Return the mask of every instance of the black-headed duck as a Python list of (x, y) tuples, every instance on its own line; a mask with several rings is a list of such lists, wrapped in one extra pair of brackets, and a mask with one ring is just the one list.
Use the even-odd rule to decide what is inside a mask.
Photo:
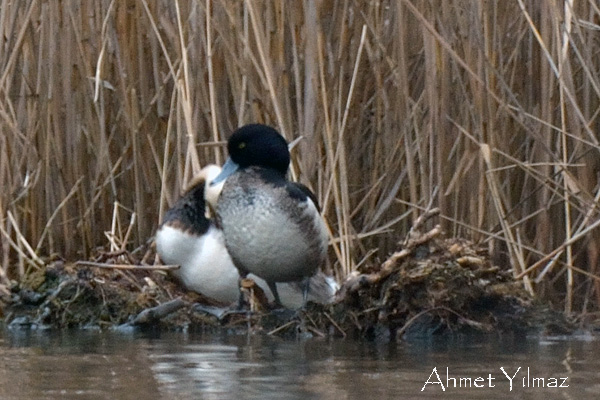
[(290, 162), (290, 155), (286, 141), (274, 128), (259, 124), (250, 124), (237, 129), (228, 140), (229, 157), (220, 175), (212, 181), (211, 186), (225, 182), (216, 207), (217, 223), (223, 231), (226, 247), (242, 277), (252, 273), (265, 280), (274, 295), (276, 304), (281, 305), (276, 282), (304, 281), (304, 301), (309, 290), (309, 277), (313, 276), (323, 264), (326, 258), (328, 239), (327, 231), (314, 195), (306, 186), (287, 180), (286, 175)]

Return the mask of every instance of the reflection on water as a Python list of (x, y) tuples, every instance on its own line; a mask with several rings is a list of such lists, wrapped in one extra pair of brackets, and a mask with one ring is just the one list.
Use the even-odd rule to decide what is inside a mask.
[(424, 398), (453, 399), (478, 398), (565, 399), (600, 398), (600, 341), (588, 338), (584, 340), (524, 340), (489, 338), (460, 338), (407, 343), (379, 344), (340, 340), (315, 339), (302, 341), (289, 341), (257, 335), (251, 337), (207, 334), (172, 334), (152, 335), (90, 332), (53, 333), (4, 331), (0, 336), (0, 399), (42, 398), (47, 399), (199, 399), (248, 398), (305, 399), (310, 398), (335, 399), (373, 399)]

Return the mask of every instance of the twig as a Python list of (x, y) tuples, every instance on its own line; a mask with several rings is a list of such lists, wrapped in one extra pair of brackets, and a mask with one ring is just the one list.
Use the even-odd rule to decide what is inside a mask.
[(567, 241), (563, 243), (551, 252), (517, 275), (514, 279), (520, 279), (534, 270), (538, 268), (543, 264), (557, 255), (557, 253), (561, 252), (568, 246), (583, 238), (587, 238), (589, 233), (594, 229), (600, 226), (600, 219), (598, 219), (588, 227), (577, 234), (573, 236)]
[(139, 313), (130, 323), (130, 325), (138, 325), (151, 323), (155, 322), (168, 315), (180, 309), (185, 306), (185, 302), (179, 297), (172, 300), (154, 307), (146, 309)]
[(325, 317), (329, 320), (336, 329), (341, 333), (344, 338), (347, 336), (345, 332), (332, 318), (327, 312), (324, 312)]
[(108, 269), (127, 270), (137, 270), (158, 271), (162, 271), (175, 270), (181, 267), (178, 265), (156, 265), (152, 266), (148, 265), (139, 265), (117, 264), (112, 264), (100, 263), (88, 261), (77, 261), (74, 265), (82, 266), (104, 268)]
[(325, 337), (326, 335), (315, 327), (313, 326), (307, 326), (306, 329), (316, 335), (320, 337)]
[(39, 308), (42, 309), (52, 302), (61, 292), (65, 287), (74, 282), (74, 280), (72, 279), (66, 279), (59, 284), (57, 288), (52, 291), (47, 297)]
[(39, 266), (44, 264), (43, 260), (39, 257), (29, 243), (26, 238), (21, 232), (21, 230), (14, 217), (11, 211), (7, 211), (7, 216), (12, 225), (19, 242), (24, 246), (30, 256), (26, 258), (33, 261), (29, 262), (33, 265)]
[(490, 329), (489, 325), (484, 324), (465, 317), (453, 310), (447, 307), (442, 306), (440, 307), (435, 307), (421, 311), (409, 319), (396, 333), (396, 337), (399, 338), (417, 319), (426, 314), (435, 311), (446, 311), (457, 316), (458, 317), (470, 326), (472, 326), (485, 331), (489, 331)]
[(422, 228), (428, 220), (440, 214), (441, 210), (437, 208), (429, 209), (425, 210), (415, 221), (409, 232), (405, 241), (405, 245), (407, 248), (410, 241), (416, 237), (420, 237)]
[(55, 209), (52, 214), (48, 219), (41, 234), (37, 245), (35, 249), (36, 254), (39, 252), (46, 237), (55, 219), (59, 214), (59, 213), (67, 203), (71, 197), (73, 197), (77, 192), (81, 183), (85, 177), (81, 176), (75, 183), (68, 194), (62, 199), (60, 203)]
[(267, 335), (273, 335), (279, 332), (296, 323), (298, 322), (296, 320), (292, 320), (277, 328), (267, 333)]
[(340, 301), (346, 298), (348, 294), (353, 293), (357, 291), (362, 287), (372, 284), (377, 283), (381, 279), (380, 274), (375, 273), (367, 274), (358, 274), (354, 271), (345, 281), (336, 295), (336, 301)]
[[(414, 249), (440, 235), (442, 231), (440, 224), (435, 226), (435, 227), (425, 234), (416, 235), (416, 230), (412, 229), (406, 242), (405, 248), (392, 254), (382, 265), (382, 272), (391, 271), (398, 261), (413, 253)], [(416, 221), (420, 223), (420, 218)]]
[(412, 325), (414, 321), (421, 317), (421, 316), (436, 310), (440, 309), (439, 307), (435, 307), (433, 308), (424, 310), (418, 313), (409, 319), (396, 333), (396, 337), (398, 338)]
[(241, 280), (240, 285), (240, 289), (244, 294), (250, 305), (251, 312), (262, 311), (269, 309), (269, 303), (268, 299), (266, 295), (260, 286), (258, 286), (254, 280), (250, 278), (246, 278)]

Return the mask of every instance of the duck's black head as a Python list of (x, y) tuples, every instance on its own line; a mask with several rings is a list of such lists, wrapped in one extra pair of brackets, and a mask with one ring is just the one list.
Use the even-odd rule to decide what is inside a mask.
[(230, 158), (242, 169), (251, 166), (258, 166), (275, 170), (285, 175), (289, 166), (290, 160), (290, 155), (286, 141), (277, 130), (271, 127), (260, 124), (249, 124), (239, 128), (233, 133), (228, 142), (228, 149)]

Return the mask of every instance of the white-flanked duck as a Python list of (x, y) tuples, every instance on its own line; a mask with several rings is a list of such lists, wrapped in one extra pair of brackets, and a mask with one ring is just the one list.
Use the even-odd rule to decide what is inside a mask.
[(286, 180), (286, 175), (290, 161), (290, 155), (286, 141), (274, 128), (260, 124), (250, 124), (237, 129), (228, 140), (229, 157), (220, 175), (212, 181), (211, 186), (225, 182), (216, 207), (217, 223), (223, 231), (226, 246), (241, 276), (254, 274), (265, 280), (274, 296), (276, 305), (282, 305), (276, 282), (304, 282), (304, 301), (310, 290), (310, 278), (325, 261), (328, 241), (326, 228), (313, 193), (304, 185)]
[[(166, 213), (162, 223), (156, 234), (156, 245), (158, 254), (165, 263), (181, 265), (179, 269), (172, 271), (173, 275), (188, 289), (223, 303), (232, 303), (238, 301), (240, 294), (238, 283), (240, 276), (226, 248), (223, 233), (206, 214), (207, 203), (214, 207), (223, 184), (209, 186), (208, 184), (221, 172), (221, 168), (215, 165), (209, 165), (202, 170), (182, 196)], [(334, 279), (318, 272), (311, 280), (312, 289), (309, 298), (312, 301), (324, 304), (332, 302), (338, 286)], [(282, 303), (285, 307), (296, 309), (303, 305), (303, 293), (301, 285), (295, 282), (277, 284)], [(271, 302), (275, 299), (265, 281), (254, 275), (249, 275), (263, 290)]]

